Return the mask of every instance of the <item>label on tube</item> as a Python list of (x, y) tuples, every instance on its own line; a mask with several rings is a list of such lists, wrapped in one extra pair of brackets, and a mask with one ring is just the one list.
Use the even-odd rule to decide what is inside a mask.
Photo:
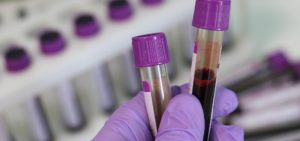
[(144, 81), (142, 83), (143, 87), (145, 102), (148, 116), (150, 123), (151, 128), (154, 135), (154, 137), (157, 133), (157, 129), (158, 129), (156, 124), (155, 115), (155, 114), (153, 106), (154, 107), (153, 105), (151, 92), (150, 88), (151, 88), (148, 82)]

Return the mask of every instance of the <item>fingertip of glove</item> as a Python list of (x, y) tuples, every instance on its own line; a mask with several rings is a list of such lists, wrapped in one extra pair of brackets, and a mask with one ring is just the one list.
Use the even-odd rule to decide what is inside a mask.
[(222, 141), (226, 140), (235, 141), (243, 141), (244, 139), (244, 132), (242, 128), (238, 126), (232, 126), (234, 125), (228, 126), (219, 124), (215, 124), (214, 128), (213, 129), (213, 137), (215, 141)]
[(180, 109), (187, 110), (191, 110), (186, 112), (190, 112), (194, 111), (201, 112), (202, 112), (202, 107), (200, 103), (197, 98), (190, 94), (180, 94), (176, 96), (170, 101), (170, 102), (167, 109), (173, 109), (177, 110)]
[(190, 86), (189, 83), (186, 83), (180, 86), (181, 90), (181, 93), (189, 93)]
[(179, 94), (170, 101), (166, 110), (162, 118), (157, 136), (157, 139), (162, 140), (199, 140), (203, 138), (204, 124), (204, 118), (202, 109), (200, 104), (197, 98), (192, 95), (188, 94)]
[(234, 111), (238, 106), (238, 100), (236, 94), (232, 91), (223, 87), (218, 87), (217, 89), (217, 93), (214, 111), (214, 117), (220, 117), (225, 116)]

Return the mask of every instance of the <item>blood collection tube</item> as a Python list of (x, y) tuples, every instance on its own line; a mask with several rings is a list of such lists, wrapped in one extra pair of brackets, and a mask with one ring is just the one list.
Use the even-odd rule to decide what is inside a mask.
[[(74, 89), (72, 85), (71, 81), (64, 81), (57, 87), (58, 91), (57, 90), (57, 95), (59, 99), (58, 101), (62, 110), (63, 119), (65, 124), (67, 128), (73, 131), (81, 129), (85, 124), (86, 123), (83, 114), (82, 110), (78, 101), (79, 101), (77, 97), (75, 92), (72, 90)], [(41, 52), (45, 55), (56, 55), (60, 53), (64, 50), (66, 46), (66, 42), (64, 38), (58, 31), (49, 29), (41, 33), (40, 37), (39, 38), (40, 48)]]
[(300, 77), (300, 64), (299, 62), (292, 65), (292, 69), (294, 73), (294, 75), (293, 79), (295, 79), (295, 81), (287, 80), (279, 85), (271, 86), (261, 90), (261, 89), (255, 91), (251, 91), (244, 94), (239, 97), (240, 104), (239, 105), (241, 110), (246, 112), (251, 111), (256, 111), (265, 110), (273, 107), (282, 105), (300, 99), (300, 83), (299, 85)]
[(204, 113), (205, 121), (205, 128), (203, 141), (209, 141), (209, 137), (210, 135), (212, 118), (214, 101), (216, 81), (217, 79), (217, 72), (220, 64), (219, 63), (222, 48), (223, 34), (225, 30), (228, 30), (229, 19), (230, 9), (230, 0), (197, 0), (193, 19), (193, 26), (197, 28), (196, 35), (193, 58), (192, 63), (192, 78), (190, 92), (197, 97), (200, 101), (202, 105)]
[[(123, 54), (122, 55), (122, 59), (121, 61), (123, 65), (122, 64), (122, 69), (125, 69), (124, 73), (126, 74), (124, 76), (126, 81), (124, 81), (126, 88), (131, 97), (137, 94), (140, 90), (139, 77), (137, 69), (134, 68), (133, 60), (131, 50)], [(133, 9), (129, 2), (126, 0), (114, 0), (109, 2), (108, 15), (111, 21), (121, 23), (128, 21), (133, 15)]]
[[(29, 121), (30, 123), (33, 136), (36, 141), (52, 140), (54, 137), (51, 130), (43, 108), (39, 98), (38, 96), (34, 96), (29, 99), (26, 103), (27, 106), (26, 109), (28, 111)], [(31, 64), (31, 59), (26, 51), (22, 48), (14, 46), (8, 49), (5, 54), (5, 59), (6, 67), (7, 71), (15, 73), (16, 72), (21, 72), (26, 70)]]
[(251, 97), (249, 97), (245, 99), (241, 99), (240, 102), (240, 107), (243, 111), (247, 112), (252, 111), (258, 111), (267, 110), (270, 108), (283, 105), (287, 103), (292, 102), (296, 100), (300, 99), (300, 85), (298, 84), (293, 84), (295, 85), (288, 86), (286, 85), (280, 88), (271, 88), (267, 90), (260, 92), (256, 93)]
[(150, 123), (151, 128), (154, 135), (157, 135), (157, 130), (159, 126), (161, 118), (171, 97), (167, 67), (167, 63), (169, 62), (169, 55), (167, 43), (164, 33), (153, 33), (155, 34), (150, 34), (133, 37), (132, 41), (134, 57), (136, 67), (140, 69), (140, 71), (145, 99), (146, 107)]
[(13, 141), (14, 140), (9, 131), (7, 125), (2, 117), (0, 117), (0, 141)]
[(287, 104), (271, 108), (271, 109), (261, 111), (257, 111), (249, 112), (239, 116), (234, 117), (232, 122), (230, 123), (241, 126), (245, 131), (246, 135), (246, 137), (252, 137), (264, 135), (272, 135), (277, 134), (284, 131), (291, 130), (300, 129), (300, 124), (299, 101), (295, 101), (297, 102), (291, 102)]
[[(95, 82), (98, 87), (98, 93), (96, 94), (99, 98), (100, 109), (107, 113), (109, 113), (113, 112), (117, 104), (117, 102), (112, 86), (111, 77), (110, 77), (108, 69), (109, 69), (107, 64), (102, 64), (98, 67), (96, 67), (95, 74)], [(83, 14), (78, 16), (75, 20), (74, 26), (74, 30), (77, 37), (82, 38), (89, 38), (93, 37), (99, 33), (101, 29), (100, 25), (92, 15), (88, 14)]]
[(271, 54), (263, 61), (259, 63), (255, 63), (248, 66), (241, 67), (241, 70), (235, 73), (231, 73), (236, 77), (231, 77), (228, 75), (225, 79), (230, 80), (224, 85), (237, 93), (240, 93), (254, 87), (259, 86), (268, 82), (271, 82), (275, 80), (279, 80), (284, 76), (286, 80), (286, 74), (292, 74), (288, 71), (292, 70), (289, 68), (291, 67), (290, 63), (288, 59), (283, 52), (279, 51)]

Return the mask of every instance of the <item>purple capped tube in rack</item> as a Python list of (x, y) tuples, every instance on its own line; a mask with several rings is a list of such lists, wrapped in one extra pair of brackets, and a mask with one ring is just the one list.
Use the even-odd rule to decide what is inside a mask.
[(43, 54), (48, 55), (56, 54), (64, 50), (64, 49), (66, 45), (65, 39), (63, 37), (58, 31), (54, 30), (47, 30), (42, 33), (41, 34), (39, 38), (40, 44), (40, 49)]
[(171, 92), (169, 84), (169, 80), (167, 68), (167, 64), (169, 63), (169, 54), (167, 42), (166, 38), (164, 33), (153, 33), (155, 34), (150, 34), (138, 36), (132, 38), (133, 53), (136, 67), (139, 68), (141, 76), (143, 89), (145, 98), (146, 107), (151, 128), (154, 135), (156, 135), (159, 127), (160, 121), (165, 110), (167, 105), (171, 98)]
[[(283, 52), (279, 51), (276, 52), (274, 52), (267, 56), (265, 60), (260, 62), (256, 64), (250, 64), (249, 63), (250, 67), (246, 66), (245, 67), (250, 69), (245, 70), (244, 69), (242, 73), (235, 73), (235, 77), (233, 77), (229, 84), (225, 84), (228, 88), (238, 93), (248, 90), (267, 83), (272, 81), (275, 82), (274, 80), (278, 80), (277, 82), (282, 79), (286, 79), (286, 76), (291, 74), (293, 75), (292, 69), (291, 68), (291, 64), (289, 60)], [(232, 79), (234, 78), (239, 78), (237, 79)], [(290, 77), (292, 76), (287, 76)]]
[(96, 20), (94, 16), (90, 14), (81, 14), (76, 17), (74, 21), (74, 31), (77, 36), (81, 38), (86, 38), (91, 37), (95, 35), (99, 32), (100, 32), (101, 28), (101, 27), (100, 23)]
[[(99, 101), (101, 109), (106, 113), (110, 113), (114, 111), (116, 104), (117, 101), (114, 95), (113, 89), (111, 86), (111, 77), (109, 77), (109, 73), (107, 69), (108, 69), (106, 64), (101, 64), (100, 66), (96, 68), (95, 75), (96, 82), (95, 82), (98, 87), (98, 91), (97, 95), (99, 95)], [(97, 22), (94, 16), (89, 14), (80, 14), (75, 20), (75, 34), (80, 38), (86, 38), (94, 36), (98, 33), (99, 33), (101, 29), (101, 25)]]
[(291, 70), (291, 78), (296, 80), (294, 81), (290, 80), (286, 80), (286, 82), (283, 82), (279, 85), (272, 86), (261, 89), (254, 91), (248, 91), (244, 94), (239, 97), (240, 101), (240, 109), (244, 111), (258, 111), (267, 109), (285, 104), (295, 100), (300, 99), (300, 92), (299, 94), (300, 88), (299, 82), (300, 80), (300, 62), (296, 62), (298, 63), (293, 64)]
[[(126, 88), (130, 96), (134, 96), (135, 95), (140, 91), (140, 87), (139, 80), (138, 72), (134, 67), (131, 51), (129, 52), (124, 54), (121, 61), (122, 61), (122, 69), (125, 69), (125, 74), (124, 76), (126, 81), (124, 81), (125, 85)], [(114, 0), (109, 2), (108, 15), (111, 20), (115, 22), (119, 22), (126, 21), (132, 17), (134, 10), (133, 12), (133, 8), (130, 4), (129, 1), (125, 0)]]
[[(85, 124), (86, 122), (83, 113), (82, 109), (80, 106), (78, 98), (75, 93), (73, 89), (74, 89), (72, 84), (71, 81), (65, 81), (60, 83), (60, 84), (57, 88), (57, 93), (59, 100), (58, 100), (62, 110), (61, 114), (63, 115), (63, 118), (65, 125), (69, 130), (74, 131), (80, 130)], [(53, 55), (57, 54), (61, 52), (65, 49), (66, 43), (66, 42), (62, 34), (55, 30), (45, 30), (45, 31), (41, 33), (39, 40), (40, 44), (40, 49), (44, 55)]]
[[(28, 105), (27, 109), (28, 113), (32, 118), (28, 118), (31, 123), (31, 130), (36, 133), (36, 129), (39, 128), (39, 132), (33, 135), (35, 140), (44, 139), (53, 139), (52, 133), (49, 127), (48, 121), (47, 120), (43, 113), (44, 113), (43, 109), (41, 107), (42, 105), (36, 99), (32, 100), (28, 100)], [(15, 72), (19, 72), (23, 71), (28, 68), (31, 64), (31, 59), (25, 49), (21, 48), (17, 46), (15, 46), (8, 48), (5, 53), (5, 62), (7, 71), (10, 72), (14, 73)]]
[(113, 0), (109, 2), (108, 13), (109, 18), (113, 21), (122, 21), (130, 18), (133, 14), (133, 9), (129, 2), (126, 0)]
[(17, 46), (13, 46), (7, 49), (5, 53), (5, 60), (6, 70), (9, 72), (19, 72), (24, 70), (30, 66), (31, 64), (31, 59), (29, 55), (26, 51), (26, 50)]

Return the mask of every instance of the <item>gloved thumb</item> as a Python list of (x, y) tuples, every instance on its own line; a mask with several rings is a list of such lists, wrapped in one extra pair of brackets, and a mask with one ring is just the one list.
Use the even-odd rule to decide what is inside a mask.
[(203, 140), (204, 126), (204, 118), (203, 114), (202, 107), (197, 98), (190, 94), (179, 94), (172, 99), (168, 105), (168, 106), (162, 118), (159, 128), (158, 133), (156, 137), (156, 141), (165, 141), (169, 140), (176, 141), (196, 141)]

